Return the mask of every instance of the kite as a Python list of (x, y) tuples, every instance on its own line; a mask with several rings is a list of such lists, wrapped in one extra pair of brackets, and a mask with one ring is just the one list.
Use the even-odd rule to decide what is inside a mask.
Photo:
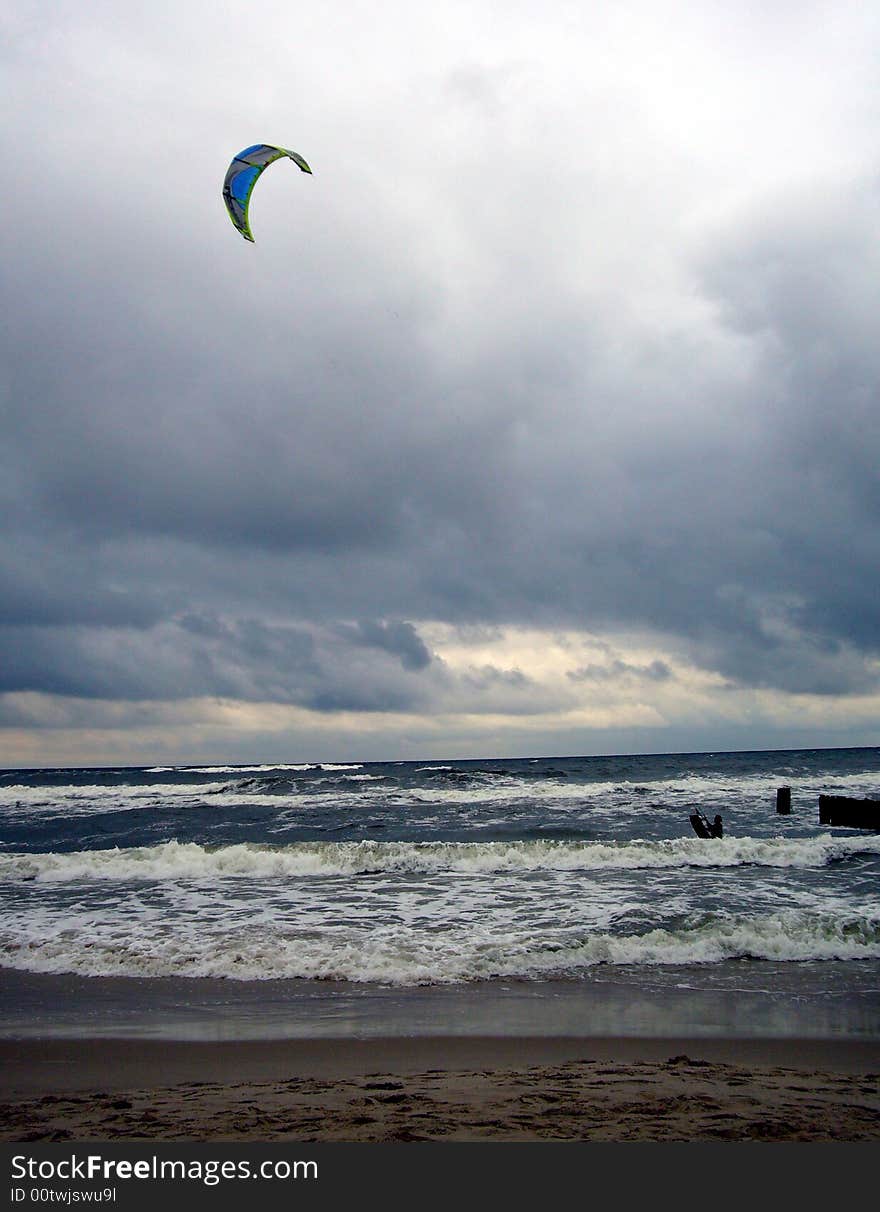
[(303, 172), (311, 174), (311, 169), (305, 160), (298, 154), (285, 148), (263, 144), (258, 144), (245, 149), (234, 157), (227, 171), (223, 187), (223, 197), (232, 223), (246, 240), (254, 242), (248, 220), (248, 210), (251, 195), (257, 180), (267, 166), (280, 158), (287, 157), (293, 160)]

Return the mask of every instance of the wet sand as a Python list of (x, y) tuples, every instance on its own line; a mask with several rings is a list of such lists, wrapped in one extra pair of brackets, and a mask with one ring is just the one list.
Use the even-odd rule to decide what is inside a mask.
[(880, 1141), (880, 1040), (480, 1037), (190, 1042), (134, 1039), (0, 1040), (0, 1140), (15, 1141), (175, 1140), (180, 1141), (705, 1141)]

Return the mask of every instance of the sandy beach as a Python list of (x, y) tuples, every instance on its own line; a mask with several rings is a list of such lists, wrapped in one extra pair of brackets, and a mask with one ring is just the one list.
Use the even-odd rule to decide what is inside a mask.
[(405, 1142), (410, 1141), (859, 1142), (880, 1140), (880, 1048), (874, 1041), (495, 1038), (455, 1038), (206, 1042), (103, 1039), (8, 1040), (0, 1042), (0, 1138), (19, 1142), (156, 1140)]

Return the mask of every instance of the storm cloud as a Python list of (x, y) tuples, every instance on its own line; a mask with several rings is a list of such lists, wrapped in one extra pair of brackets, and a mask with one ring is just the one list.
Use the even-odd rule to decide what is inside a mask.
[[(239, 13), (160, 3), (135, 13), (101, 3), (16, 6), (4, 19), (4, 163), (14, 164), (14, 226), (5, 233), (0, 459), (0, 689), (6, 765), (22, 759), (22, 733), (96, 704), (166, 704), (177, 720), (168, 753), (198, 761), (215, 751), (179, 722), (183, 703), (212, 699), (312, 713), (316, 727), (345, 712), (332, 744), (354, 746), (361, 713), (373, 756), (392, 756), (420, 737), (485, 754), (487, 735), (466, 720), (493, 717), (495, 753), (525, 744), (521, 717), (534, 717), (536, 745), (590, 751), (616, 742), (596, 721), (654, 725), (647, 747), (761, 745), (792, 734), (822, 743), (870, 742), (880, 684), (878, 421), (880, 277), (879, 26), (858, 6), (675, 5), (674, 20), (646, 2), (578, 14), (567, 5), (513, 4), (501, 23), (490, 4), (450, 4), (442, 19), (395, 5), (379, 14), (254, 4)], [(225, 217), (218, 187), (233, 152), (267, 138), (297, 149), (312, 163), (313, 178), (282, 162), (265, 172), (252, 202), (253, 247), (242, 242)], [(715, 687), (717, 718), (706, 732), (680, 704), (696, 684)], [(228, 738), (247, 757), (263, 734)], [(813, 699), (833, 703), (824, 732)], [(126, 753), (139, 754), (135, 712)]]

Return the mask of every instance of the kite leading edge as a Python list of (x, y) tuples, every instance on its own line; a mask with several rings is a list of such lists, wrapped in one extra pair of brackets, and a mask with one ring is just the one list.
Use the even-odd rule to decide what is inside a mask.
[(305, 160), (297, 153), (281, 147), (263, 144), (258, 144), (245, 149), (237, 154), (230, 163), (223, 185), (223, 197), (232, 223), (246, 240), (254, 242), (248, 220), (248, 213), (250, 198), (257, 180), (267, 166), (280, 158), (287, 157), (293, 160), (303, 172), (311, 174), (311, 169)]

